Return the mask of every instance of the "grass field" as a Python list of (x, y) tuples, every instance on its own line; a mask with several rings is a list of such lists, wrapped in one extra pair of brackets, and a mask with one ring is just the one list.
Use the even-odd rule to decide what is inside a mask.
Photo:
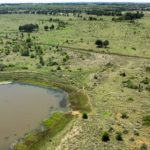
[[(66, 119), (62, 125), (57, 127), (59, 132), (54, 128), (54, 137), (39, 143), (39, 147), (33, 147), (33, 149), (48, 150), (111, 150), (148, 150), (150, 147), (150, 132), (149, 128), (150, 120), (150, 35), (150, 13), (145, 11), (145, 16), (141, 19), (136, 20), (132, 23), (128, 21), (113, 22), (111, 16), (92, 16), (97, 18), (97, 21), (88, 21), (89, 15), (83, 13), (81, 18), (71, 14), (64, 16), (62, 14), (56, 15), (22, 14), (14, 14), (0, 15), (0, 80), (12, 80), (40, 85), (47, 86), (47, 82), (51, 86), (60, 88), (66, 91), (70, 94), (70, 102), (72, 106), (73, 113), (78, 114), (78, 116), (70, 121)], [(18, 26), (31, 23), (39, 25), (39, 31), (28, 34), (19, 32)], [(106, 48), (97, 48), (94, 42), (98, 39), (105, 40), (109, 40), (110, 45)], [(56, 114), (52, 120), (48, 120), (43, 123), (48, 126), (63, 116), (62, 114)], [(66, 23), (65, 27), (57, 29), (59, 25), (57, 21), (49, 21), (51, 17), (53, 19), (58, 19)], [(43, 26), (51, 26), (52, 24), (55, 26), (54, 30), (45, 31)], [(105, 132), (109, 135), (109, 141), (102, 141)], [(28, 50), (28, 56), (21, 56), (22, 50)], [(82, 119), (82, 113), (88, 112), (88, 119)], [(32, 42), (26, 42), (29, 37)], [(32, 136), (28, 139), (35, 139)], [(120, 141), (118, 136), (121, 136)]]
[[(28, 23), (38, 23), (40, 28), (39, 32), (30, 35), (35, 36), (36, 40), (35, 41), (40, 43), (54, 45), (64, 45), (77, 48), (91, 49), (96, 50), (95, 42), (98, 38), (104, 40), (106, 39), (110, 41), (110, 45), (108, 49), (99, 49), (102, 51), (112, 52), (130, 55), (145, 56), (149, 56), (150, 54), (148, 50), (150, 41), (149, 32), (150, 32), (149, 27), (150, 25), (149, 20), (150, 16), (148, 12), (143, 19), (138, 20), (134, 23), (124, 22), (116, 22), (111, 21), (113, 17), (97, 17), (98, 19), (103, 18), (103, 20), (95, 21), (84, 20), (81, 18), (75, 17), (71, 15), (69, 17), (63, 16), (56, 16), (34, 15), (4, 15), (0, 16), (1, 23), (0, 26), (0, 31), (1, 35), (5, 35), (8, 31), (8, 37), (16, 37), (16, 33), (18, 33), (18, 26)], [(57, 23), (47, 21), (51, 18), (57, 18), (64, 21), (68, 23), (64, 29), (49, 31), (44, 31), (44, 26), (53, 24), (57, 26)], [(86, 19), (89, 16), (84, 15)], [(65, 42), (68, 40), (68, 43)]]

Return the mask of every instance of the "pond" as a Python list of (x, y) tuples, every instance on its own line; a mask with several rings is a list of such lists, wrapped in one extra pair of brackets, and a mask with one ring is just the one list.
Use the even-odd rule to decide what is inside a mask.
[(13, 83), (9, 84), (0, 84), (0, 150), (8, 150), (11, 143), (12, 143), (19, 138), (24, 136), (24, 134), (29, 132), (34, 129), (39, 127), (41, 122), (45, 119), (49, 117), (50, 113), (51, 113), (55, 111), (67, 111), (67, 95), (64, 91), (51, 89), (49, 88), (45, 88), (37, 86), (16, 83)]

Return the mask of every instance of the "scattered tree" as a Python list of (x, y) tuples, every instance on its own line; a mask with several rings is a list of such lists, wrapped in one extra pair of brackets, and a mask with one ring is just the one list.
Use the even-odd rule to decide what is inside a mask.
[(98, 40), (94, 43), (96, 44), (98, 48), (102, 48), (103, 47), (103, 43), (102, 40)]
[(48, 31), (49, 27), (48, 26), (44, 26), (44, 30), (47, 31)]
[(109, 46), (109, 41), (107, 40), (106, 39), (103, 43), (104, 48), (107, 48), (108, 44)]

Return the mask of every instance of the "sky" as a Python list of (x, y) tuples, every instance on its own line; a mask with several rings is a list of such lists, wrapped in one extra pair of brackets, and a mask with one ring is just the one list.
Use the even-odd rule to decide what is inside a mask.
[(141, 3), (145, 3), (149, 2), (150, 4), (150, 0), (0, 0), (0, 3), (54, 3), (69, 2), (132, 2)]

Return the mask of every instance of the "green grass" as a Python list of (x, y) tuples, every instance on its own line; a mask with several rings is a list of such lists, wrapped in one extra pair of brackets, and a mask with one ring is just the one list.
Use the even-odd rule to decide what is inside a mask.
[[(128, 22), (118, 22), (116, 23), (111, 21), (112, 17), (103, 17), (104, 21), (84, 21), (81, 19), (71, 16), (67, 18), (66, 16), (57, 16), (35, 15), (23, 15), (25, 14), (19, 15), (15, 14), (11, 15), (1, 15), (0, 18), (2, 23), (0, 26), (0, 33), (5, 36), (5, 33), (9, 33), (8, 37), (16, 37), (17, 32), (19, 35), (18, 29), (19, 25), (22, 25), (28, 23), (35, 23), (39, 24), (40, 28), (39, 32), (33, 33), (31, 35), (36, 37), (36, 42), (42, 42), (43, 44), (62, 45), (70, 46), (75, 48), (79, 48), (92, 49), (102, 51), (111, 52), (129, 55), (144, 56), (150, 57), (150, 53), (146, 50), (150, 48), (149, 47), (150, 40), (149, 33), (150, 33), (149, 29), (150, 21), (149, 22), (150, 15), (147, 13), (143, 19), (137, 20), (135, 24), (132, 24)], [(50, 25), (53, 23), (46, 21), (50, 18), (59, 18), (60, 20), (67, 21), (68, 25), (63, 29), (51, 31), (44, 31), (44, 25)], [(96, 48), (95, 44), (94, 44), (97, 39), (105, 40), (109, 40), (110, 44), (109, 49), (100, 49)], [(73, 41), (68, 43), (65, 43), (66, 40)], [(72, 18), (72, 21), (69, 21), (69, 18)], [(41, 20), (45, 20), (43, 24)], [(89, 16), (83, 15), (87, 18)], [(27, 34), (24, 35), (27, 37)], [(83, 39), (83, 42), (80, 40)]]
[[(1, 74), (0, 72), (0, 80), (12, 80), (16, 82), (29, 83), (34, 85), (50, 87), (62, 89), (68, 93), (72, 111), (79, 111), (82, 113), (88, 113), (88, 119), (84, 120), (80, 118), (76, 120), (74, 125), (66, 134), (72, 137), (74, 131), (81, 131), (78, 135), (73, 138), (68, 138), (59, 134), (72, 118), (70, 115), (66, 117), (67, 114), (58, 113), (44, 121), (45, 127), (48, 129), (52, 127), (51, 132), (47, 131), (50, 134), (38, 144), (36, 142), (42, 136), (35, 132), (27, 135), (26, 138), (27, 143), (35, 142), (36, 144), (31, 148), (35, 150), (46, 144), (47, 149), (55, 149), (55, 147), (59, 145), (62, 150), (67, 149), (72, 149), (76, 148), (83, 150), (94, 149), (106, 149), (106, 148), (106, 144), (101, 140), (101, 135), (102, 131), (106, 131), (113, 130), (109, 134), (110, 140), (107, 145), (107, 149), (133, 149), (131, 148), (139, 149), (138, 141), (143, 141), (147, 144), (147, 139), (149, 139), (149, 135), (147, 131), (147, 127), (144, 123), (149, 124), (149, 116), (142, 120), (141, 116), (148, 113), (145, 111), (149, 110), (149, 90), (150, 84), (148, 79), (149, 75), (149, 60), (136, 58), (111, 55), (113, 53), (145, 57), (150, 57), (150, 29), (150, 14), (146, 12), (145, 17), (139, 20), (134, 24), (125, 21), (116, 23), (111, 21), (112, 17), (106, 17), (102, 16), (103, 21), (85, 21), (72, 15), (68, 17), (64, 16), (36, 15), (12, 14), (14, 15), (1, 15), (0, 34), (4, 36), (7, 32), (10, 38), (18, 38), (13, 43), (11, 39), (1, 37), (4, 43), (0, 45), (1, 55), (4, 54), (3, 50), (7, 45), (10, 52), (10, 54), (1, 58), (0, 62), (7, 66)], [(45, 62), (45, 66), (37, 67), (39, 64), (39, 57), (37, 56), (34, 58), (20, 56), (20, 52), (15, 53), (11, 51), (14, 45), (20, 44), (22, 49), (23, 42), (19, 41), (21, 35), (18, 31), (18, 26), (28, 23), (38, 23), (40, 28), (39, 32), (32, 33), (30, 36), (35, 36), (33, 42), (32, 53), (35, 53), (34, 45), (40, 45), (43, 50), (42, 56)], [(68, 22), (67, 28), (47, 32), (43, 30), (44, 25), (51, 25), (47, 20), (52, 17)], [(110, 44), (109, 48), (105, 49), (96, 48), (95, 43), (96, 39), (109, 40)], [(126, 129), (129, 131), (128, 134), (123, 135), (123, 141), (121, 142), (117, 141), (115, 133), (118, 131), (122, 131)], [(23, 150), (28, 148), (25, 144), (20, 142), (16, 145), (20, 148), (16, 150)], [(58, 45), (72, 47), (75, 49), (67, 48), (61, 48), (45, 45), (44, 44)], [(106, 52), (111, 54), (109, 55), (104, 55), (97, 53), (91, 53), (90, 50), (101, 52), (105, 51)], [(140, 127), (138, 137), (133, 134), (133, 129)], [(53, 58), (51, 60), (59, 65), (49, 66), (49, 58)], [(123, 120), (122, 115), (123, 111), (128, 114), (125, 120)], [(66, 55), (70, 56), (67, 62), (62, 62)], [(25, 32), (23, 41), (25, 41), (28, 36)], [(120, 76), (120, 73), (125, 73), (125, 76)], [(58, 140), (50, 142), (53, 138)], [(83, 16), (88, 18), (88, 15), (83, 14)], [(89, 51), (83, 51), (80, 49), (85, 49)], [(57, 70), (58, 66), (62, 70)], [(131, 137), (134, 141), (130, 142)], [(92, 106), (92, 115), (91, 113), (91, 104)], [(42, 24), (42, 19), (45, 22)], [(11, 42), (12, 44), (5, 44)], [(62, 123), (57, 124), (59, 121)], [(54, 128), (55, 125), (58, 129)], [(70, 17), (72, 21), (69, 20)], [(29, 68), (25, 70), (24, 68)], [(141, 89), (139, 89), (139, 84)]]

